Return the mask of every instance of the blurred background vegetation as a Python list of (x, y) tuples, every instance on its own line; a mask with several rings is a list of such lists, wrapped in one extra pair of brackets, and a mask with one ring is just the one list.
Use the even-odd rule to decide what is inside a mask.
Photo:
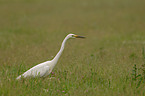
[[(145, 4), (145, 0), (0, 0), (0, 66), (1, 64), (0, 73), (0, 96), (25, 95), (61, 95), (80, 96), (84, 95), (88, 96), (105, 95), (116, 96), (123, 95), (128, 96), (145, 95), (144, 80), (145, 76), (144, 69), (145, 60), (144, 56), (145, 42)], [(84, 40), (77, 39), (68, 41), (65, 49), (57, 65), (54, 69), (55, 76), (50, 76), (44, 80), (40, 79), (33, 79), (18, 82), (14, 79), (20, 74), (27, 70), (31, 67), (44, 61), (52, 59), (58, 51), (64, 37), (70, 33), (71, 33), (88, 37)], [(48, 79), (52, 77), (55, 79)]]

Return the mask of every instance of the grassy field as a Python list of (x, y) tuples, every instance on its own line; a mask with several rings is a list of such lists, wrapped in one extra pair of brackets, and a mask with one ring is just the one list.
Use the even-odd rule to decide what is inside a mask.
[[(63, 96), (112, 96), (145, 96), (145, 9), (145, 0), (1, 0), (0, 3), (0, 70), (0, 96)], [(59, 49), (62, 41), (67, 34), (72, 33), (88, 37), (85, 39), (72, 39), (67, 42), (65, 49), (62, 55), (53, 71), (55, 73), (44, 79), (39, 78), (16, 81), (16, 77), (35, 65), (45, 61), (50, 60), (55, 56)]]

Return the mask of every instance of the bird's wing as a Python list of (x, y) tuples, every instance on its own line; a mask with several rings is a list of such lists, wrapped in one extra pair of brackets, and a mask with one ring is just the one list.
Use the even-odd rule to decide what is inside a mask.
[(48, 66), (42, 66), (44, 67), (34, 68), (33, 68), (27, 71), (23, 74), (19, 76), (16, 78), (17, 80), (21, 78), (22, 76), (23, 78), (30, 77), (44, 77), (48, 75), (49, 75), (50, 67)]
[(34, 71), (35, 76), (38, 76), (43, 77), (48, 74), (50, 69), (49, 70), (49, 66), (47, 66), (39, 68), (37, 71)]
[[(29, 77), (42, 77), (48, 74), (49, 76), (48, 72), (49, 74), (50, 67), (48, 66), (43, 66), (39, 67), (34, 67), (30, 69), (23, 74), (22, 75), (24, 78)], [(20, 77), (21, 77), (21, 76), (20, 75)]]

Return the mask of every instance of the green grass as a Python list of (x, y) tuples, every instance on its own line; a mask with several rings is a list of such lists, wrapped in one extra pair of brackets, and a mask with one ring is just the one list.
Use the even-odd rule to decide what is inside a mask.
[[(145, 0), (72, 0), (1, 0), (0, 3), (0, 70), (0, 96), (50, 96), (48, 95), (57, 96), (63, 95), (70, 96), (141, 96), (145, 95), (145, 51), (145, 11), (144, 13), (145, 5)], [(51, 60), (55, 56), (59, 49), (62, 41), (67, 34), (72, 33), (88, 37), (83, 40), (81, 39), (69, 40), (66, 45), (63, 53), (53, 71), (55, 74), (43, 79), (38, 78), (16, 81), (15, 78), (33, 66), (44, 61)]]

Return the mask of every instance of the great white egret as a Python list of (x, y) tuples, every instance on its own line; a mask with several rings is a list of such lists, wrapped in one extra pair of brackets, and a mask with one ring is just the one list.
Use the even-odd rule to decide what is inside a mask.
[(17, 80), (22, 78), (31, 77), (45, 77), (49, 75), (52, 71), (58, 60), (62, 53), (63, 52), (66, 41), (70, 38), (84, 38), (86, 37), (76, 35), (74, 34), (68, 34), (63, 41), (60, 49), (56, 56), (50, 61), (47, 61), (39, 64), (31, 68), (25, 72), (21, 75), (16, 78)]

